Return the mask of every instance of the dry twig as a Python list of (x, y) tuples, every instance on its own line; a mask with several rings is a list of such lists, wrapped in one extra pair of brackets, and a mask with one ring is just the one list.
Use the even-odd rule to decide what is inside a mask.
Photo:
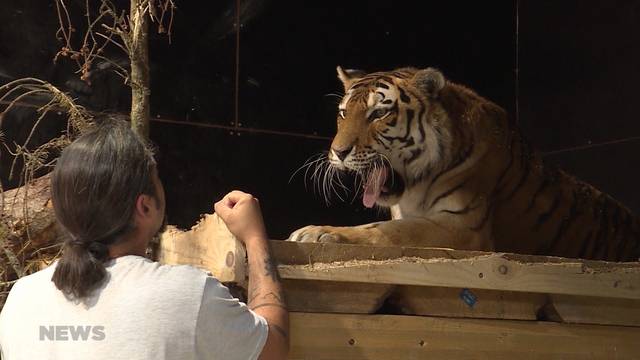
[[(115, 68), (115, 72), (123, 78), (125, 83), (129, 84), (129, 71), (104, 54), (108, 45), (114, 46), (130, 57), (134, 40), (132, 30), (138, 22), (133, 19), (123, 10), (119, 10), (111, 0), (101, 0), (100, 5), (96, 7), (90, 6), (89, 0), (85, 0), (85, 7), (86, 29), (82, 39), (76, 39), (77, 28), (72, 25), (69, 9), (64, 0), (55, 0), (58, 18), (60, 26), (55, 36), (64, 44), (56, 55), (53, 61), (57, 61), (60, 57), (67, 57), (76, 62), (81, 79), (90, 84), (91, 72), (97, 60), (107, 62)], [(173, 23), (173, 17), (176, 6), (173, 0), (141, 0), (140, 5), (141, 9), (140, 16), (148, 15), (152, 22), (157, 23), (158, 33), (167, 34), (170, 43)]]
[[(75, 104), (72, 98), (47, 82), (33, 78), (26, 78), (13, 81), (0, 87), (0, 104), (8, 104), (0, 114), (0, 118), (6, 118), (11, 111), (23, 101), (45, 99), (45, 104), (36, 109), (37, 118), (24, 142), (8, 144), (4, 136), (0, 136), (0, 155), (13, 156), (10, 173), (10, 178), (19, 173), (19, 182), (21, 191), (16, 191), (12, 199), (5, 200), (5, 193), (0, 182), (0, 307), (16, 279), (40, 269), (41, 264), (46, 263), (57, 257), (60, 249), (60, 245), (39, 249), (31, 245), (31, 222), (32, 216), (27, 205), (30, 198), (30, 187), (37, 172), (42, 169), (51, 168), (55, 162), (55, 156), (78, 135), (87, 130), (92, 124), (92, 116), (82, 107)], [(66, 132), (40, 145), (31, 144), (34, 136), (43, 120), (52, 111), (59, 113), (64, 112), (68, 114)], [(14, 214), (22, 214), (16, 224)], [(22, 204), (20, 208), (16, 209), (17, 204)]]

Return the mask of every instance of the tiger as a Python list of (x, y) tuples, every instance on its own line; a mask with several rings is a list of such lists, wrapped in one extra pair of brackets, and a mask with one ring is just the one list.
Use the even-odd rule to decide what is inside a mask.
[(362, 202), (365, 207), (390, 209), (391, 220), (355, 226), (307, 226), (293, 232), (287, 240), (298, 242), (331, 242), (385, 246), (433, 247), (540, 255), (612, 261), (637, 261), (640, 257), (640, 219), (626, 207), (605, 193), (557, 168), (544, 164), (540, 153), (533, 148), (504, 109), (465, 86), (449, 81), (439, 69), (409, 67), (374, 73), (342, 69), (339, 65), (336, 72), (345, 89), (337, 111), (337, 130), (327, 155), (328, 168), (355, 173), (362, 181)]

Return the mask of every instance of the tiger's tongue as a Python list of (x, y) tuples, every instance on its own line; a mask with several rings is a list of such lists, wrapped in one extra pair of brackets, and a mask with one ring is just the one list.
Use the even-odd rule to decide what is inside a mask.
[(382, 188), (386, 181), (387, 177), (387, 170), (384, 166), (383, 168), (378, 168), (371, 172), (366, 182), (365, 187), (363, 198), (363, 202), (364, 206), (368, 208), (372, 208), (379, 197)]

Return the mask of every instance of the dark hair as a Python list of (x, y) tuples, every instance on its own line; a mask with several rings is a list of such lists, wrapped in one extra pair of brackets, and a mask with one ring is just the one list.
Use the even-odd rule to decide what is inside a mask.
[(63, 254), (57, 264), (52, 280), (58, 288), (70, 297), (81, 298), (86, 296), (103, 281), (106, 275), (104, 263), (108, 258), (108, 245), (116, 243), (121, 237), (134, 229), (133, 216), (137, 197), (141, 194), (145, 194), (156, 197), (155, 188), (152, 175), (155, 170), (155, 161), (148, 145), (128, 127), (128, 123), (117, 120), (106, 120), (91, 131), (78, 138), (63, 151), (54, 169), (51, 182), (52, 200), (56, 217), (59, 223), (69, 236), (64, 245)]

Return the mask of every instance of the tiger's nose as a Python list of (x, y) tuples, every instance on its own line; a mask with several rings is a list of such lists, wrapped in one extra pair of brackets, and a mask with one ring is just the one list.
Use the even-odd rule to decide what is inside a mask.
[(340, 161), (344, 161), (344, 160), (352, 151), (355, 147), (356, 146), (351, 146), (353, 147), (349, 147), (342, 149), (340, 149), (332, 148), (332, 150), (336, 156), (337, 156)]

